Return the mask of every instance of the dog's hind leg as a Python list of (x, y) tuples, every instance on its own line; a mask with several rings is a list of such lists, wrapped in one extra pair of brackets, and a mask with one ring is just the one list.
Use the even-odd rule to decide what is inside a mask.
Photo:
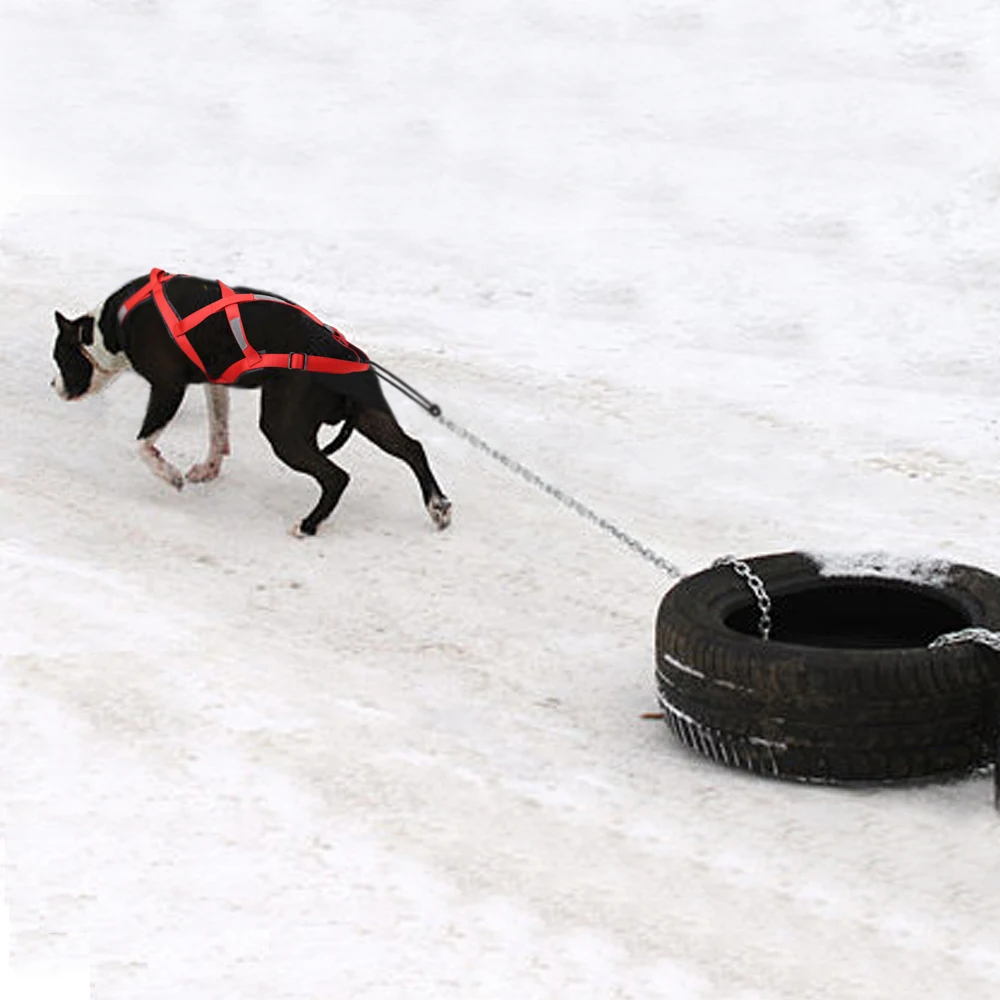
[(291, 468), (314, 477), (321, 489), (321, 496), (313, 510), (300, 522), (292, 526), (291, 533), (299, 536), (315, 534), (319, 525), (334, 509), (350, 480), (348, 473), (323, 456), (316, 439), (321, 419), (308, 416), (300, 394), (289, 388), (287, 382), (264, 385), (262, 393), (260, 427), (277, 457)]
[(139, 442), (139, 456), (155, 475), (179, 490), (183, 487), (184, 479), (179, 469), (164, 459), (155, 443), (161, 432), (177, 412), (185, 393), (185, 385), (152, 385), (144, 421), (138, 435)]
[(355, 424), (357, 430), (385, 452), (401, 459), (411, 468), (419, 483), (425, 506), (434, 524), (440, 529), (448, 527), (451, 520), (451, 502), (444, 494), (431, 471), (423, 446), (403, 431), (391, 411), (366, 406), (357, 413)]
[(191, 482), (203, 482), (217, 478), (221, 470), (223, 456), (230, 454), (229, 433), (229, 393), (225, 386), (209, 383), (205, 385), (209, 430), (209, 452), (205, 461), (192, 466), (186, 474), (186, 479)]

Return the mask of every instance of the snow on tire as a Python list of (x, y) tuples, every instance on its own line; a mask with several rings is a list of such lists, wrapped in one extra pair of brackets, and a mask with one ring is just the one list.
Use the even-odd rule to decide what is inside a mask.
[(904, 578), (861, 572), (826, 574), (817, 560), (802, 553), (783, 553), (746, 560), (764, 583), (772, 602), (772, 630), (768, 642), (758, 637), (758, 604), (744, 580), (728, 565), (719, 565), (681, 580), (662, 599), (656, 623), (656, 675), (659, 698), (668, 726), (685, 745), (720, 762), (763, 774), (826, 783), (890, 782), (962, 774), (995, 760), (1000, 672), (1000, 655), (975, 643), (926, 648), (937, 636), (975, 626), (1000, 631), (1000, 578), (968, 565), (934, 565)]

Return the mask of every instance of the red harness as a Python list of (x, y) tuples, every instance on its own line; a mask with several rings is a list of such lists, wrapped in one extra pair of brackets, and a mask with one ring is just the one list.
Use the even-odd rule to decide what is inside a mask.
[[(150, 281), (127, 299), (118, 311), (118, 320), (121, 324), (129, 312), (151, 297), (156, 305), (172, 337), (188, 358), (214, 383), (230, 384), (251, 369), (278, 368), (340, 374), (369, 370), (369, 363), (360, 359), (364, 356), (333, 327), (324, 323), (303, 307), (273, 296), (253, 293), (236, 293), (219, 280), (221, 297), (182, 319), (167, 298), (163, 287), (171, 278), (183, 276), (169, 274), (155, 267), (150, 273)], [(239, 308), (240, 304), (254, 301), (276, 302), (298, 310), (316, 323), (326, 328), (339, 344), (356, 355), (357, 362), (301, 353), (258, 353), (246, 340)], [(244, 355), (243, 359), (234, 363), (217, 378), (210, 378), (200, 358), (188, 339), (188, 333), (206, 319), (222, 310), (226, 312), (233, 334)]]

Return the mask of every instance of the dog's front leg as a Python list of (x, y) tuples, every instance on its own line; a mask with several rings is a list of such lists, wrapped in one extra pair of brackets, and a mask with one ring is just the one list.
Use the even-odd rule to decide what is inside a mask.
[(229, 400), (228, 389), (223, 386), (209, 383), (205, 385), (207, 410), (209, 421), (209, 452), (205, 461), (194, 465), (188, 470), (186, 477), (189, 482), (204, 482), (218, 477), (224, 456), (230, 453), (228, 425), (229, 411)]
[(185, 393), (185, 386), (162, 386), (152, 385), (145, 418), (138, 435), (139, 441), (139, 456), (155, 475), (179, 490), (183, 487), (184, 479), (179, 469), (164, 459), (155, 443), (164, 428), (177, 412)]

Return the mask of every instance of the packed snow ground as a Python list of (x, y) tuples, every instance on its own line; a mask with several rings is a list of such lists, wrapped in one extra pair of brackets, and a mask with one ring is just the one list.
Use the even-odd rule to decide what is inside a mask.
[[(90, 969), (94, 998), (170, 998), (668, 998), (672, 1000), (987, 999), (1000, 995), (1000, 826), (986, 778), (922, 788), (848, 792), (778, 783), (728, 771), (686, 752), (653, 720), (652, 617), (670, 580), (394, 396), (399, 417), (423, 442), (456, 508), (453, 528), (434, 533), (408, 470), (354, 438), (341, 456), (354, 481), (319, 537), (300, 543), (284, 531), (313, 504), (314, 486), (274, 461), (255, 424), (256, 395), (235, 394), (232, 457), (218, 482), (173, 493), (134, 457), (145, 385), (127, 375), (102, 397), (65, 405), (49, 390), (53, 308), (76, 315), (152, 265), (260, 285), (295, 297), (440, 403), (447, 413), (693, 571), (726, 552), (748, 555), (792, 549), (963, 560), (999, 572), (1000, 420), (1000, 9), (985, 0), (798, 0), (465, 2), (4, 2), (0, 16), (0, 362), (0, 588), (0, 834), (4, 838), (12, 970)], [(193, 392), (162, 446), (179, 465), (201, 458), (206, 438), (202, 394)]]

